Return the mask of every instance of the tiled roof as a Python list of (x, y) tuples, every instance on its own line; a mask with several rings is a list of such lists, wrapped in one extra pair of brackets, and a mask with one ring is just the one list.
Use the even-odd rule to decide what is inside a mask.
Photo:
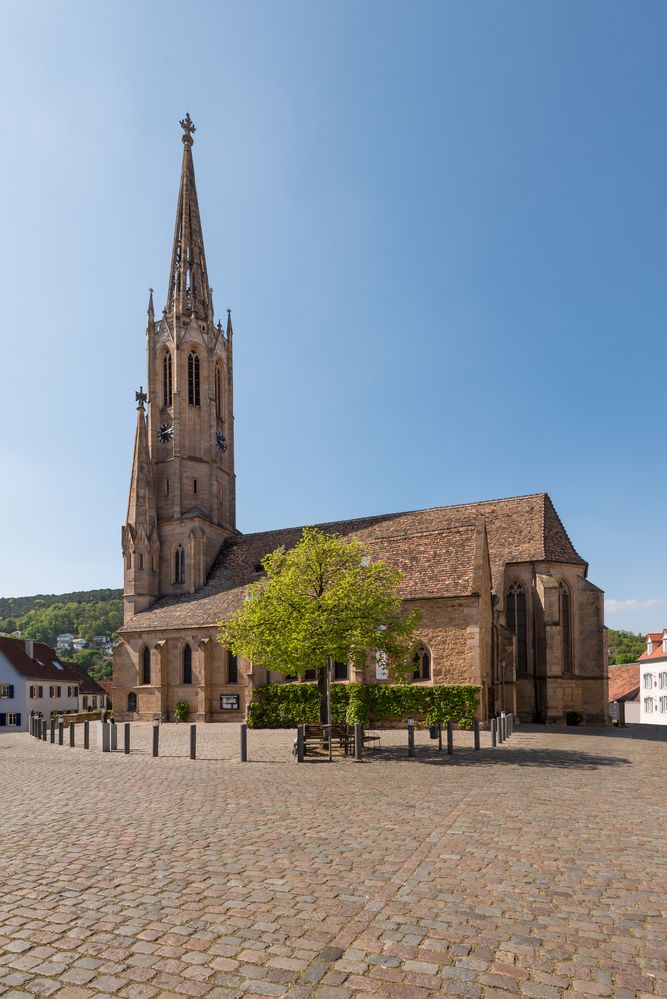
[(113, 687), (113, 682), (110, 680), (102, 680), (97, 682), (99, 686), (107, 696), (110, 701), (112, 697)]
[(608, 676), (609, 692), (608, 696), (610, 702), (616, 700), (635, 700), (640, 687), (640, 664), (629, 664), (609, 667)]
[(20, 675), (28, 679), (55, 680), (80, 683), (80, 679), (75, 667), (64, 663), (60, 660), (55, 650), (42, 643), (34, 642), (32, 659), (28, 655), (25, 648), (26, 644), (24, 640), (5, 637), (0, 637), (0, 651)]
[[(547, 493), (322, 524), (320, 529), (363, 540), (369, 544), (375, 557), (392, 562), (405, 573), (402, 590), (405, 598), (449, 597), (470, 595), (480, 589), (475, 577), (475, 555), (481, 524), (486, 527), (492, 572), (495, 581), (499, 582), (505, 564), (535, 561), (563, 562), (586, 565), (573, 547)], [(218, 620), (227, 618), (241, 605), (247, 584), (258, 578), (255, 568), (265, 554), (281, 546), (292, 548), (299, 540), (303, 527), (236, 536), (225, 541), (203, 587), (192, 595), (161, 599), (149, 610), (132, 618), (121, 630), (128, 632), (156, 629), (211, 626)]]
[(639, 657), (640, 661), (659, 659), (666, 658), (667, 654), (663, 649), (662, 641), (665, 630), (661, 632), (649, 633), (647, 635), (647, 640), (651, 640), (655, 647), (650, 655), (646, 648)]
[(79, 692), (83, 694), (104, 694), (105, 692), (98, 682), (89, 675), (80, 665), (67, 662), (63, 664), (77, 676), (79, 685)]

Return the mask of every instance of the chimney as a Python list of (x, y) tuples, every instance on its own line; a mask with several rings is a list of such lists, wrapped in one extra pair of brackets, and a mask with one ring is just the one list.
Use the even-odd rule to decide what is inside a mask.
[(34, 640), (25, 640), (25, 653), (30, 659), (34, 658)]

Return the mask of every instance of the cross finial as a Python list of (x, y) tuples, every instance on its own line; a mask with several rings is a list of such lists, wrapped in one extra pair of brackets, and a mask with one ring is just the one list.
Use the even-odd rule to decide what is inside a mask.
[(144, 387), (140, 386), (140, 390), (135, 393), (135, 398), (138, 404), (137, 409), (144, 410), (144, 405), (147, 400), (147, 394), (143, 392), (143, 388)]
[(192, 135), (196, 131), (196, 127), (192, 121), (192, 120), (188, 112), (183, 120), (180, 121), (180, 125), (184, 132), (185, 133), (182, 138), (183, 143), (192, 145), (193, 141)]

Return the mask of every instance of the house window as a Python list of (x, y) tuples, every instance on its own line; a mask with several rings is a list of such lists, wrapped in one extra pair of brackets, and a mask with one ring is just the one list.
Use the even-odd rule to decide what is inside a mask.
[(527, 638), (526, 593), (521, 583), (513, 583), (509, 588), (506, 599), (506, 618), (508, 630), (515, 636), (515, 666), (517, 674), (524, 674), (528, 673)]
[(185, 552), (182, 546), (178, 545), (174, 554), (174, 583), (185, 583)]
[(20, 713), (11, 712), (6, 715), (6, 722), (7, 726), (19, 726), (21, 723), (21, 717)]
[(188, 357), (188, 401), (190, 405), (200, 406), (200, 358), (194, 350)]
[(2, 684), (0, 687), (0, 698), (14, 698), (14, 686), (10, 684)]
[(653, 697), (644, 697), (644, 709), (646, 713), (653, 713)]
[(659, 674), (659, 685), (661, 689), (667, 688), (667, 671), (664, 671)]
[(221, 369), (219, 364), (216, 364), (215, 371), (215, 407), (216, 415), (221, 418), (222, 416), (222, 382)]
[(43, 686), (39, 685), (37, 689), (38, 691), (37, 696), (38, 698), (42, 698), (43, 696)]
[(34, 699), (36, 695), (36, 689), (34, 686), (30, 686), (29, 691), (29, 698)]
[(136, 712), (137, 708), (137, 695), (133, 692), (129, 692), (127, 700), (127, 712)]
[(230, 651), (228, 655), (228, 683), (233, 684), (238, 683), (238, 665), (237, 656)]
[(59, 698), (61, 697), (61, 691), (62, 689), (60, 685), (56, 686), (56, 697)]
[(182, 681), (184, 685), (188, 685), (192, 684), (192, 650), (190, 645), (186, 644), (183, 649), (182, 664)]
[(49, 691), (49, 695), (51, 698), (55, 697), (55, 688), (54, 686), (50, 686)]
[(142, 679), (141, 681), (143, 685), (151, 685), (151, 672), (150, 651), (148, 647), (144, 645), (141, 655), (141, 669)]
[(429, 680), (431, 676), (430, 661), (430, 653), (423, 645), (414, 656), (414, 664), (415, 668), (413, 674), (413, 680), (417, 681), (422, 680)]
[(348, 663), (336, 662), (334, 664), (334, 679), (343, 681), (348, 679)]
[(667, 696), (662, 695), (659, 699), (659, 710), (663, 713), (667, 712)]
[(645, 689), (653, 689), (653, 675), (648, 673), (644, 674), (643, 685)]
[(170, 407), (172, 404), (172, 389), (173, 385), (172, 372), (172, 357), (171, 352), (166, 351), (163, 357), (163, 407)]
[(84, 711), (87, 710), (88, 706), (88, 697), (84, 695), (82, 699), (82, 706)]
[(572, 674), (572, 644), (571, 621), (571, 603), (569, 590), (565, 584), (561, 582), (559, 588), (560, 626), (561, 643), (562, 665), (562, 670), (563, 674)]

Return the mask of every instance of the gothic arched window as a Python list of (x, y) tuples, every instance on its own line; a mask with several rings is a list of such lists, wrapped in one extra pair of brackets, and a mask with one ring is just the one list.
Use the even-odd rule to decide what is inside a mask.
[(175, 550), (174, 555), (174, 583), (185, 583), (185, 552), (183, 547), (179, 544)]
[(520, 583), (514, 583), (510, 586), (506, 599), (506, 620), (509, 631), (513, 633), (516, 639), (516, 669), (518, 675), (528, 673), (527, 642), (526, 592)]
[(183, 649), (182, 664), (182, 681), (184, 685), (192, 685), (192, 650), (190, 645), (186, 644)]
[(414, 657), (414, 667), (413, 680), (429, 680), (431, 677), (431, 667), (430, 652), (423, 644)]
[(150, 685), (151, 681), (150, 649), (145, 645), (141, 654), (141, 673), (142, 679), (141, 681), (143, 685)]
[(559, 610), (562, 664), (562, 674), (570, 674), (573, 672), (572, 665), (572, 639), (571, 616), (571, 602), (569, 589), (562, 581), (559, 586)]
[(215, 370), (215, 407), (216, 415), (220, 418), (222, 418), (222, 374), (220, 365), (216, 363)]
[(129, 692), (127, 699), (127, 712), (136, 712), (137, 708), (137, 695), (133, 692)]
[(172, 366), (172, 357), (171, 352), (167, 350), (163, 356), (163, 407), (170, 407), (172, 404), (173, 387)]
[(190, 405), (200, 406), (200, 360), (198, 354), (193, 350), (188, 357), (188, 401)]
[(238, 683), (238, 665), (237, 656), (230, 651), (228, 652), (228, 683), (233, 684)]

